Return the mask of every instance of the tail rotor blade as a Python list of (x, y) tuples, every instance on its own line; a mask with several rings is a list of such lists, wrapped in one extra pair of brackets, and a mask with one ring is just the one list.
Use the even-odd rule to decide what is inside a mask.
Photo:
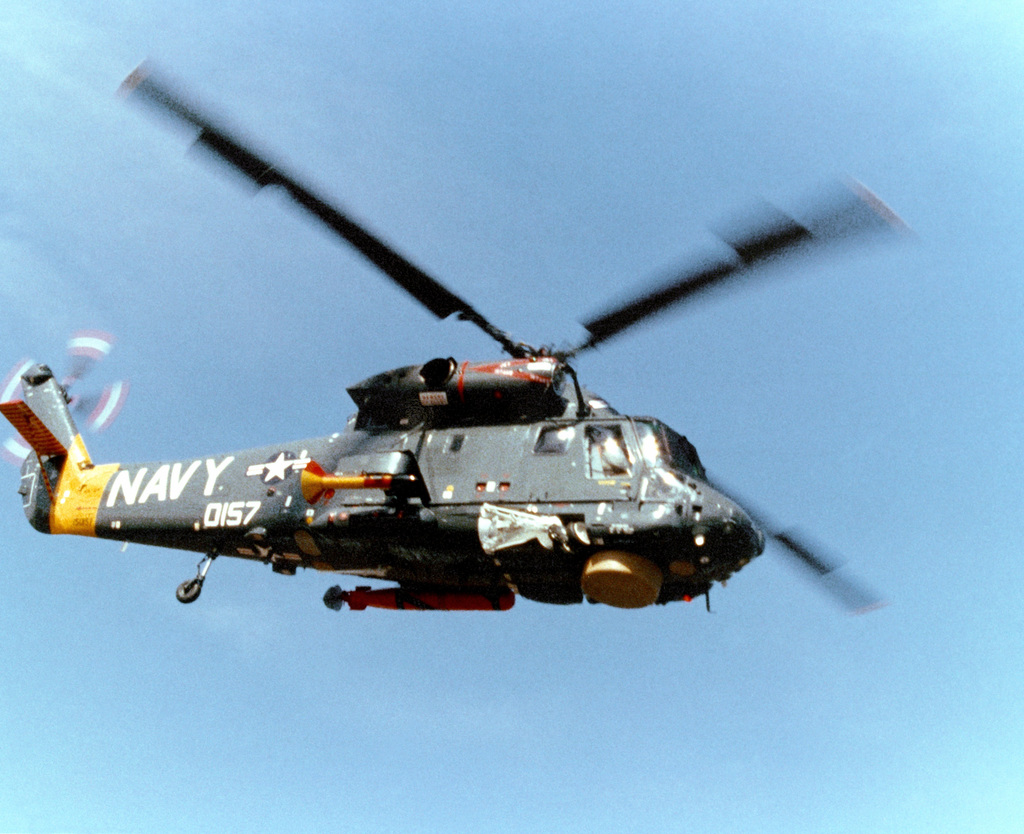
[(0, 457), (7, 462), (20, 467), (25, 459), (31, 451), (30, 447), (17, 435), (12, 435), (5, 440), (3, 445), (0, 449)]
[(84, 424), (92, 431), (98, 433), (103, 431), (110, 426), (120, 413), (127, 398), (130, 388), (129, 382), (123, 379), (105, 386), (100, 395), (76, 400), (76, 410), (89, 412)]
[(67, 351), (71, 361), (71, 366), (68, 373), (62, 381), (62, 385), (67, 388), (74, 384), (88, 373), (94, 365), (107, 356), (110, 352), (115, 341), (112, 335), (103, 331), (91, 330), (80, 330), (73, 333), (67, 344)]
[(11, 369), (0, 386), (0, 402), (8, 402), (20, 395), (21, 389), (21, 377), (35, 364), (34, 360), (28, 359), (23, 359), (16, 363)]

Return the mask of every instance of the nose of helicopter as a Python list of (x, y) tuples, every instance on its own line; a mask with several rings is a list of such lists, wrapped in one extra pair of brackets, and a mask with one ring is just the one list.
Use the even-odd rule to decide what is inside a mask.
[(713, 552), (727, 558), (752, 558), (762, 553), (765, 545), (765, 533), (738, 503), (720, 491), (710, 486), (704, 486), (691, 507), (694, 544), (699, 549), (706, 549), (710, 558)]

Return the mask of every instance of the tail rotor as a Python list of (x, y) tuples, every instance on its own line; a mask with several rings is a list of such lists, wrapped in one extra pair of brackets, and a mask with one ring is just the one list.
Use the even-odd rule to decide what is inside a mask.
[[(69, 359), (68, 370), (61, 380), (61, 385), (69, 399), (69, 405), (80, 425), (94, 433), (99, 433), (109, 428), (119, 414), (126, 400), (130, 387), (128, 380), (119, 380), (107, 384), (99, 391), (88, 391), (81, 393), (75, 390), (82, 379), (92, 372), (98, 363), (109, 355), (115, 340), (111, 334), (96, 330), (79, 330), (72, 333), (67, 345)], [(26, 357), (15, 364), (4, 379), (0, 391), (0, 403), (22, 398), (22, 377), (36, 362)], [(6, 439), (0, 449), (0, 458), (19, 467), (29, 453), (30, 448), (19, 435), (13, 435)]]

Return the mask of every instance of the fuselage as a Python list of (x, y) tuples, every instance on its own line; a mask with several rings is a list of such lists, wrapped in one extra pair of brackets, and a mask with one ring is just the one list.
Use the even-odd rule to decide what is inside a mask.
[[(23, 470), (21, 490), (26, 512), (36, 528), (247, 559), (270, 564), (277, 573), (292, 574), (301, 567), (397, 582), (404, 588), (458, 589), (486, 593), (513, 592), (538, 601), (573, 604), (587, 597), (624, 607), (694, 598), (762, 552), (765, 537), (739, 505), (709, 485), (694, 447), (658, 420), (623, 416), (589, 393), (585, 413), (569, 395), (560, 414), (519, 420), (421, 419), (406, 427), (400, 414), (388, 423), (368, 418), (365, 407), (339, 432), (323, 437), (175, 461), (94, 466), (85, 456), (42, 478), (45, 458), (30, 456)], [(620, 594), (621, 576), (634, 577), (636, 586)]]

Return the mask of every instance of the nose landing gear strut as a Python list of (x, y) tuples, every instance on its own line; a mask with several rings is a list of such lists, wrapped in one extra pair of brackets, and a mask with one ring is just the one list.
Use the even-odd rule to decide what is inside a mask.
[(203, 584), (210, 566), (218, 554), (214, 551), (206, 555), (197, 565), (197, 574), (194, 578), (186, 580), (179, 585), (176, 591), (176, 597), (179, 602), (186, 604), (193, 602), (198, 598), (201, 592)]

